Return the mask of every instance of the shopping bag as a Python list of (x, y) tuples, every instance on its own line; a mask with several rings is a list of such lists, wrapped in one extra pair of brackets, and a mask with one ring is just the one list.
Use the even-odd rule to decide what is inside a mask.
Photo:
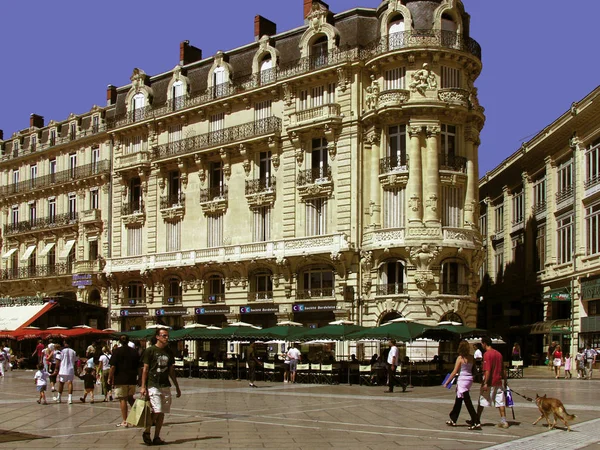
[(152, 420), (151, 415), (151, 410), (150, 401), (141, 399), (136, 399), (127, 418), (126, 422), (131, 425), (135, 427), (139, 427), (146, 428), (150, 425)]
[[(446, 389), (451, 389), (453, 384), (456, 379), (456, 377), (453, 377), (450, 381), (446, 387), (448, 388)], [(444, 379), (442, 383), (443, 386), (449, 379), (451, 374), (449, 372)]]

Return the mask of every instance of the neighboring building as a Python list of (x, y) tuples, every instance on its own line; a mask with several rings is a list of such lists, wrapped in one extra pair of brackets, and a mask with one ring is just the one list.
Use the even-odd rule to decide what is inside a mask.
[(384, 1), (377, 10), (360, 8), (334, 15), (323, 2), (305, 0), (305, 26), (277, 34), (275, 24), (257, 15), (255, 22), (255, 42), (202, 59), (201, 51), (185, 42), (181, 43), (180, 64), (170, 71), (153, 77), (135, 68), (129, 85), (113, 89), (114, 108), (107, 115), (108, 131), (115, 141), (111, 252), (105, 271), (111, 284), (113, 328), (142, 328), (156, 321), (178, 327), (195, 322), (218, 325), (239, 320), (267, 327), (288, 318), (316, 327), (341, 318), (372, 326), (401, 315), (431, 324), (449, 318), (475, 326), (479, 266), (483, 257), (478, 223), (477, 150), (484, 117), (473, 83), (481, 71), (480, 46), (469, 37), (469, 17), (460, 1)]
[(548, 344), (555, 340), (572, 353), (589, 341), (597, 348), (600, 343), (600, 323), (598, 306), (600, 302), (600, 136), (600, 107), (596, 101), (600, 88), (596, 88), (528, 142), (496, 168), (480, 180), (481, 213), (480, 222), (487, 250), (483, 271), (489, 273), (489, 282), (482, 286), (484, 325), (499, 332), (511, 341), (522, 341), (528, 349), (526, 356), (537, 354), (543, 360)]
[(87, 113), (79, 115), (71, 114), (65, 121), (44, 123), (44, 118), (35, 114), (30, 115), (30, 127), (13, 134), (10, 138), (0, 141), (0, 224), (2, 228), (2, 266), (0, 272), (0, 295), (4, 297), (54, 297), (85, 302), (97, 306), (106, 305), (106, 284), (102, 273), (103, 257), (108, 250), (110, 199), (111, 142), (105, 128), (105, 109), (95, 106)]

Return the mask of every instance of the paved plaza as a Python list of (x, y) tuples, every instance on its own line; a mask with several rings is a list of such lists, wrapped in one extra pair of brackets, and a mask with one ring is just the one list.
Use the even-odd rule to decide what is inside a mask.
[[(498, 421), (498, 411), (489, 409), (483, 413), (483, 431), (469, 431), (463, 420), (469, 417), (463, 406), (459, 427), (453, 428), (445, 425), (453, 400), (454, 392), (437, 386), (410, 388), (404, 393), (385, 394), (382, 386), (285, 384), (257, 382), (259, 389), (249, 388), (246, 382), (181, 378), (182, 398), (175, 399), (172, 413), (167, 416), (161, 437), (169, 443), (166, 447), (179, 449), (196, 448), (224, 449), (228, 448), (335, 449), (387, 449), (407, 446), (422, 449), (472, 449), (493, 448), (563, 450), (579, 448), (600, 449), (600, 381), (554, 380), (547, 368), (525, 369), (525, 379), (510, 381), (511, 388), (532, 398), (538, 393), (562, 399), (568, 411), (578, 416), (570, 434), (562, 429), (549, 431), (540, 423), (536, 426), (530, 425), (539, 415), (535, 405), (515, 395), (515, 421), (508, 409), (510, 429), (499, 429), (494, 426)], [(0, 380), (0, 449), (42, 448), (113, 449), (146, 447), (142, 442), (140, 429), (115, 427), (121, 421), (117, 402), (83, 404), (79, 402), (83, 383), (77, 380), (73, 404), (38, 405), (32, 371), (13, 371)]]

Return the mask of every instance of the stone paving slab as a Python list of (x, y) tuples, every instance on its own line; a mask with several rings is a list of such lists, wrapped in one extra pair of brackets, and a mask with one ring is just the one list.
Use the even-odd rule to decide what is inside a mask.
[[(549, 449), (548, 442), (560, 441), (560, 449), (595, 448), (598, 439), (591, 430), (598, 427), (596, 420), (600, 413), (600, 405), (595, 401), (600, 383), (594, 380), (555, 380), (546, 367), (525, 372), (526, 378), (509, 382), (513, 390), (534, 398), (536, 393), (561, 398), (570, 412), (578, 415), (572, 434), (561, 430), (548, 431), (544, 426), (530, 425), (539, 415), (537, 406), (515, 395), (515, 420), (508, 409), (510, 428), (505, 431), (494, 426), (499, 417), (496, 410), (486, 410), (483, 416), (484, 428), (478, 432), (469, 431), (464, 421), (468, 414), (463, 410), (458, 427), (446, 427), (445, 422), (454, 401), (454, 392), (438, 387), (416, 387), (390, 395), (383, 394), (383, 387), (336, 385), (306, 385), (275, 383), (259, 383), (260, 389), (250, 389), (244, 382), (180, 378), (183, 396), (174, 400), (172, 413), (167, 415), (161, 438), (170, 443), (166, 447), (179, 449), (194, 448), (235, 449), (240, 448), (331, 449), (389, 449), (408, 446), (424, 449), (471, 449), (516, 447), (512, 450), (529, 448), (544, 441), (544, 450)], [(110, 448), (144, 448), (140, 429), (115, 427), (120, 420), (118, 402), (83, 404), (78, 401), (82, 390), (82, 383), (75, 382), (74, 404), (37, 405), (32, 371), (13, 371), (0, 381), (0, 449), (45, 448), (70, 448), (87, 449)]]

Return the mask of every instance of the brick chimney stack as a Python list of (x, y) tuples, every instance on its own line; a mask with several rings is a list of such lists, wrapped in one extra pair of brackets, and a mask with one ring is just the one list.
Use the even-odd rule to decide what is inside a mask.
[(116, 103), (117, 95), (117, 87), (113, 85), (108, 85), (107, 90), (107, 98), (106, 96), (107, 102), (107, 106), (113, 105)]
[(202, 50), (189, 44), (189, 40), (185, 40), (180, 43), (180, 65), (186, 65), (198, 61), (202, 59)]
[(275, 23), (259, 15), (256, 15), (254, 21), (254, 37), (257, 42), (261, 37), (265, 35), (270, 36), (277, 34), (276, 27)]
[(30, 115), (30, 128), (43, 128), (44, 126), (44, 117), (33, 113), (31, 114)]
[(328, 11), (330, 6), (326, 3), (320, 0), (304, 0), (304, 18), (305, 20), (312, 10), (313, 3), (314, 4), (320, 4), (324, 6)]

